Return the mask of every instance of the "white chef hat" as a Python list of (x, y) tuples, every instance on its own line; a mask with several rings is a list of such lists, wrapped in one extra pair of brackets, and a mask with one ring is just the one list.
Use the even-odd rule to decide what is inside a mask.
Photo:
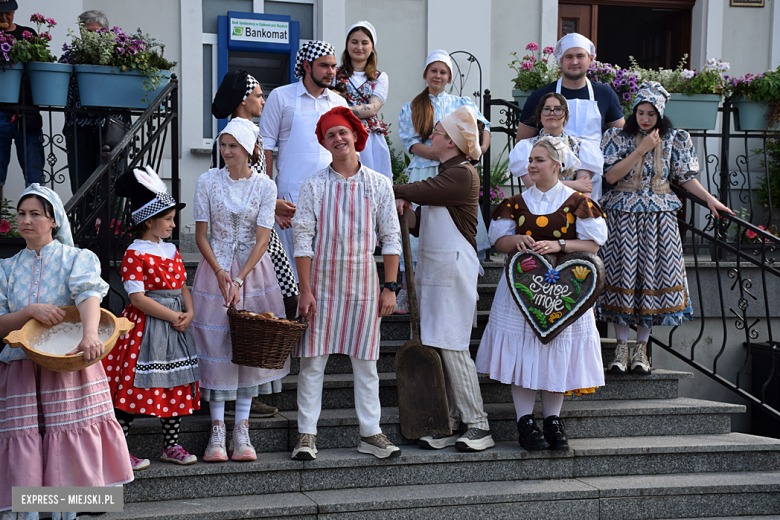
[(427, 57), (424, 72), (430, 64), (438, 61), (444, 63), (448, 67), (450, 72), (450, 76), (452, 76), (452, 61), (449, 55), (446, 51), (442, 50), (435, 50), (431, 51)]
[(572, 48), (583, 48), (590, 54), (592, 59), (595, 59), (596, 55), (596, 48), (592, 41), (586, 37), (578, 33), (570, 33), (561, 38), (556, 44), (553, 54), (560, 63), (566, 51)]
[(377, 38), (376, 31), (374, 27), (370, 22), (366, 21), (359, 21), (354, 24), (348, 29), (347, 34), (349, 35), (353, 29), (360, 27), (361, 28), (366, 28), (370, 33), (374, 46), (378, 45), (377, 44)]

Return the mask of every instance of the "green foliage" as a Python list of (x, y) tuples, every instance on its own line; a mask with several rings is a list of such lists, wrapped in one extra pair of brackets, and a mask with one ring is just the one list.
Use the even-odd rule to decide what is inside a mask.
[(515, 283), (514, 286), (522, 292), (529, 300), (533, 301), (534, 297), (533, 293), (532, 293), (528, 287), (523, 284), (519, 283)]
[[(393, 175), (393, 185), (400, 185), (408, 183), (409, 178), (407, 171), (411, 158), (402, 150), (397, 153), (388, 135), (384, 135), (389, 149), (391, 160), (391, 167)], [(388, 123), (388, 129), (392, 125)]]
[[(510, 180), (509, 165), (509, 143), (508, 141), (495, 161), (491, 161), (490, 184), (490, 203), (498, 203), (506, 198), (501, 187), (505, 185)], [(482, 180), (482, 162), (475, 167), (481, 182)], [(479, 198), (479, 202), (482, 203), (483, 190), (481, 186)]]
[[(765, 150), (759, 149), (752, 150), (753, 153), (766, 158), (761, 158), (761, 166), (766, 169), (766, 175), (758, 177), (755, 190), (757, 201), (765, 207), (769, 208), (770, 196), (771, 192), (771, 204), (772, 208), (780, 208), (780, 137), (770, 133), (766, 141)], [(764, 157), (764, 151), (767, 153)]]
[(552, 47), (547, 47), (540, 51), (537, 44), (532, 42), (526, 46), (527, 53), (522, 59), (518, 57), (516, 52), (509, 53), (516, 59), (509, 63), (509, 67), (517, 72), (517, 76), (514, 80), (514, 88), (522, 90), (535, 90), (557, 79), (559, 74), (559, 68), (556, 60), (552, 55)]
[(546, 329), (548, 325), (547, 322), (547, 318), (542, 312), (537, 309), (533, 308), (528, 309), (537, 319), (539, 323), (542, 327), (544, 329)]
[(750, 74), (732, 79), (728, 86), (729, 90), (728, 97), (743, 97), (752, 101), (767, 102), (771, 102), (780, 101), (780, 65), (777, 69), (768, 71), (764, 73)]

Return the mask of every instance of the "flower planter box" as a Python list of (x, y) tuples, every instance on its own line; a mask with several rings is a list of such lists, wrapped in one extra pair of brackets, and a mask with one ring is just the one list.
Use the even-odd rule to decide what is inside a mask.
[(33, 62), (26, 63), (26, 70), (29, 77), (32, 95), (32, 103), (36, 105), (57, 106), (66, 106), (67, 102), (69, 84), (73, 66), (69, 64), (57, 63)]
[(23, 64), (19, 62), (12, 67), (8, 66), (0, 67), (0, 103), (13, 103), (15, 104), (19, 102), (20, 87), (22, 78)]
[(525, 90), (513, 89), (512, 94), (513, 98), (520, 108), (522, 110), (526, 101), (534, 91), (532, 90)]
[(745, 98), (739, 97), (732, 99), (732, 106), (737, 109), (735, 116), (735, 129), (738, 131), (752, 131), (775, 130), (780, 130), (780, 125), (775, 125), (769, 128), (767, 120), (770, 108), (768, 102), (751, 101)]
[(14, 237), (12, 238), (0, 238), (0, 258), (9, 258), (13, 256), (26, 247), (26, 242), (24, 238), (18, 237)]
[(716, 129), (718, 110), (719, 106), (722, 99), (720, 95), (714, 94), (701, 94), (689, 95), (674, 93), (670, 95), (670, 99), (667, 104), (665, 114), (672, 122), (675, 128), (679, 128), (689, 130), (712, 130)]
[[(143, 86), (146, 76), (134, 70), (122, 72), (119, 68), (99, 65), (75, 65), (74, 68), (78, 84), (81, 105), (85, 107), (134, 108), (146, 108), (157, 96), (165, 85), (166, 81), (153, 92), (146, 92)], [(169, 79), (170, 71), (163, 71), (164, 76)]]

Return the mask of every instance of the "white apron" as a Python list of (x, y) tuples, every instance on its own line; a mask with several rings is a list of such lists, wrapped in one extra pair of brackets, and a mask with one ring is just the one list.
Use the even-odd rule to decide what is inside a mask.
[[(332, 161), (332, 155), (317, 140), (315, 133), (316, 126), (322, 114), (317, 111), (302, 111), (300, 107), (301, 96), (296, 96), (296, 103), (290, 135), (282, 153), (281, 148), (277, 161), (278, 174), (276, 178), (278, 197), (282, 199), (290, 200), (297, 205), (299, 193), (303, 182), (313, 174), (327, 167)], [(289, 259), (296, 283), (298, 280), (297, 270), (294, 257), (294, 235), (292, 227), (283, 230), (275, 223), (275, 229)]]
[(420, 308), (422, 344), (449, 350), (464, 351), (469, 349), (470, 337), (478, 299), (477, 282), (480, 266), (475, 249), (458, 230), (446, 207), (422, 206), (421, 221), (419, 225), (418, 259), (415, 277)]
[[(569, 107), (569, 119), (565, 127), (565, 131), (570, 135), (595, 142), (600, 147), (602, 136), (602, 118), (594, 94), (591, 82), (586, 77), (586, 82), (589, 95), (589, 100), (579, 99), (567, 99)], [(592, 199), (597, 201), (600, 197), (602, 193), (602, 184), (601, 175), (594, 175), (592, 179), (593, 188)], [(562, 79), (558, 79), (556, 87), (556, 93), (561, 94)]]
[[(345, 354), (364, 360), (377, 360), (379, 356), (379, 328), (378, 305), (379, 291), (377, 270), (373, 254), (376, 241), (376, 214), (369, 182), (339, 181), (326, 182), (322, 206), (318, 218), (311, 275), (312, 292), (317, 306), (317, 313), (295, 348), (293, 357), (313, 357), (328, 354)], [(366, 175), (363, 169), (356, 175)]]

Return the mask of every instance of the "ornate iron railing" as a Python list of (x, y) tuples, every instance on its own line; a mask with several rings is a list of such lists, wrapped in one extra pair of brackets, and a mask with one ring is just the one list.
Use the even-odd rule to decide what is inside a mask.
[[(771, 174), (767, 165), (772, 161), (766, 149), (768, 141), (779, 135), (765, 132), (731, 132), (732, 106), (727, 100), (720, 109), (723, 121), (719, 132), (691, 132), (700, 158), (702, 185), (727, 205), (745, 217), (726, 215), (715, 219), (703, 201), (676, 186), (671, 187), (686, 204), (686, 209), (678, 218), (684, 249), (695, 316), (700, 318), (698, 334), (690, 343), (675, 340), (681, 333), (680, 327), (672, 328), (665, 339), (655, 330), (648, 345), (656, 345), (749, 402), (754, 411), (780, 422), (780, 341), (774, 339), (773, 322), (780, 320), (780, 238), (759, 226), (759, 221), (766, 226), (773, 211)], [(514, 146), (521, 108), (512, 101), (493, 98), (487, 89), (484, 94), (484, 115), (491, 123), (492, 147)], [(483, 185), (488, 185), (492, 163), (491, 153), (483, 155)], [(490, 202), (483, 197), (482, 211), (486, 223), (490, 223)], [(512, 196), (523, 190), (520, 184), (511, 176), (509, 188)], [(765, 205), (760, 204), (756, 196), (758, 180), (763, 186)], [(720, 344), (715, 352), (701, 352), (710, 347), (709, 342)], [(762, 374), (749, 374), (755, 365), (760, 365)], [(492, 123), (493, 109), (498, 110), (498, 120)]]
[[(116, 179), (125, 172), (148, 165), (159, 172), (165, 146), (170, 131), (171, 193), (176, 200), (180, 199), (179, 167), (178, 82), (176, 75), (172, 74), (169, 84), (165, 86), (155, 100), (137, 118), (120, 142), (112, 150), (104, 146), (100, 165), (64, 206), (71, 223), (74, 240), (78, 246), (95, 251), (100, 258), (102, 277), (107, 281), (111, 280), (112, 265), (118, 267), (125, 250), (131, 241), (128, 231), (131, 225), (129, 200), (115, 195), (114, 186)], [(178, 231), (179, 215), (177, 213), (172, 239), (178, 244)], [(112, 287), (111, 291), (125, 303), (124, 295)], [(107, 306), (110, 298), (103, 300)]]

